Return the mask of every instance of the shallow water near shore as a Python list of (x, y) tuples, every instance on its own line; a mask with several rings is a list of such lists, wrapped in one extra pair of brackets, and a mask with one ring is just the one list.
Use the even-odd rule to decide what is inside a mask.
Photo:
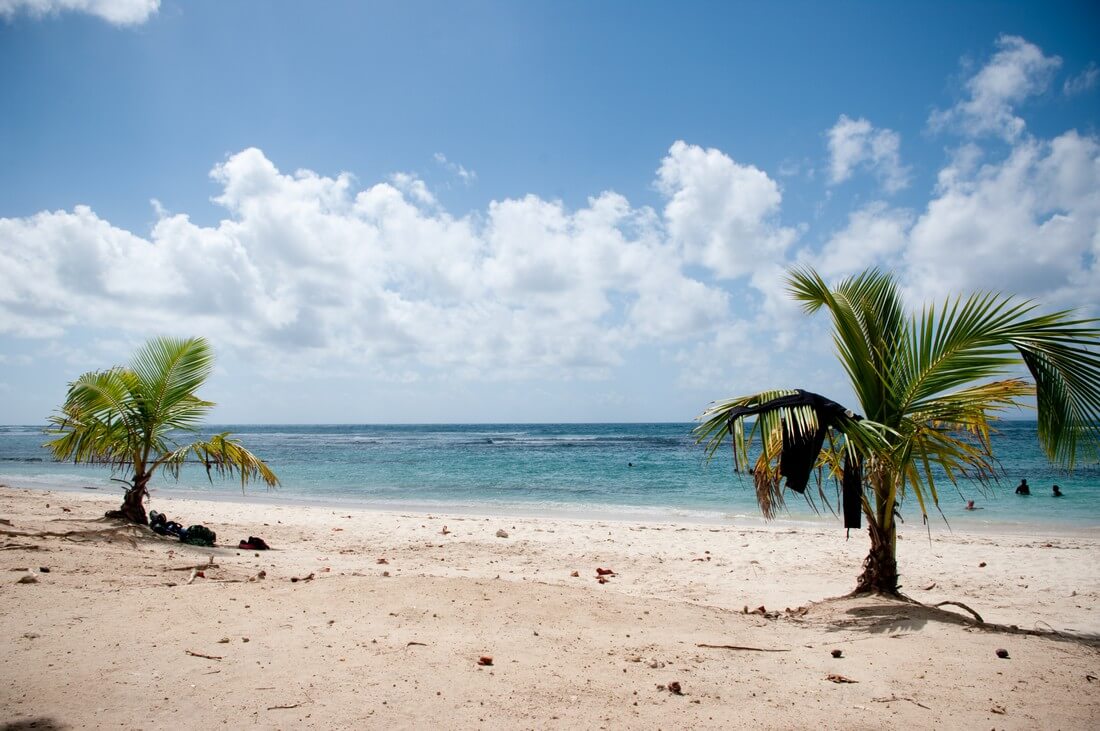
[[(394, 509), (464, 512), (720, 522), (754, 520), (758, 515), (750, 478), (733, 473), (730, 454), (722, 450), (709, 465), (691, 433), (692, 423), (675, 424), (319, 425), (211, 425), (203, 434), (229, 431), (272, 466), (283, 482), (278, 492), (265, 492), (263, 486), (250, 486), (246, 499), (367, 506)], [(1100, 465), (1082, 464), (1070, 474), (1049, 464), (1039, 449), (1034, 421), (1009, 421), (1000, 423), (994, 445), (1003, 472), (1000, 483), (985, 488), (970, 480), (940, 484), (940, 506), (951, 526), (1014, 530), (1100, 527)], [(119, 491), (108, 468), (56, 463), (41, 445), (46, 438), (39, 426), (0, 426), (0, 482), (11, 486)], [(242, 499), (238, 481), (208, 480), (203, 469), (185, 469), (179, 482), (158, 475), (151, 487), (161, 493)], [(788, 493), (787, 511), (780, 518), (836, 525), (840, 521), (821, 505), (817, 514), (800, 495)], [(1015, 496), (1014, 487), (1025, 476), (1033, 488), (1031, 497)], [(901, 512), (911, 522), (920, 522), (915, 501)], [(1051, 484), (1059, 484), (1066, 496), (1051, 498)], [(982, 510), (967, 511), (962, 508), (972, 498)], [(835, 496), (835, 486), (826, 481), (825, 494)], [(933, 524), (944, 522), (933, 512)]]

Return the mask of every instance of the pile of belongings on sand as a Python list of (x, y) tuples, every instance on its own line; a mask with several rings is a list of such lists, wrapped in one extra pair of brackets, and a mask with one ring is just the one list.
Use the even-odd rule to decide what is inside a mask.
[(152, 510), (149, 515), (149, 523), (152, 530), (160, 535), (164, 535), (178, 537), (182, 543), (199, 546), (214, 546), (216, 539), (216, 533), (203, 525), (193, 525), (185, 529), (177, 522), (168, 520), (164, 514)]

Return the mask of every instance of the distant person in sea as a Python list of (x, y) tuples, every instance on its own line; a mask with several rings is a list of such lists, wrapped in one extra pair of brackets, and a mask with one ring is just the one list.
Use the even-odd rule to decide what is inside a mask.
[(968, 500), (965, 509), (969, 511), (978, 510), (983, 509), (976, 506), (974, 500)]
[(1030, 495), (1030, 488), (1028, 484), (1026, 479), (1022, 479), (1020, 483), (1015, 490), (1015, 494), (1020, 495)]
[(1053, 497), (1060, 497), (1064, 496), (1059, 487), (1056, 483), (1053, 487)]

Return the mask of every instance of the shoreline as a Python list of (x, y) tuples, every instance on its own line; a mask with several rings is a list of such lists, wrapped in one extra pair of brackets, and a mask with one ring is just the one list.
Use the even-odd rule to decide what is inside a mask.
[[(450, 728), (630, 728), (667, 726), (670, 717), (689, 728), (919, 727), (1086, 728), (1100, 716), (1100, 698), (1085, 691), (1100, 669), (1100, 619), (1093, 612), (1100, 594), (1100, 538), (953, 535), (931, 543), (903, 533), (898, 556), (905, 591), (922, 605), (875, 597), (847, 598), (867, 547), (864, 535), (844, 540), (843, 529), (461, 515), (155, 497), (149, 506), (184, 524), (203, 523), (219, 534), (216, 548), (195, 547), (101, 518), (116, 502), (109, 494), (0, 487), (3, 545), (0, 560), (0, 644), (9, 660), (0, 671), (0, 702), (9, 720), (56, 728), (160, 727), (186, 716), (194, 724), (247, 723), (268, 728), (416, 728), (445, 717)], [(941, 601), (962, 602), (993, 624), (976, 625), (967, 613), (930, 606)], [(250, 534), (264, 538), (274, 550), (259, 552), (234, 547)], [(597, 582), (597, 567), (614, 571), (605, 585)]]
[[(147, 509), (159, 511), (184, 525), (204, 524), (218, 532), (220, 549), (236, 545), (225, 530), (237, 530), (242, 538), (286, 524), (310, 530), (344, 532), (345, 519), (388, 528), (398, 524), (437, 525), (493, 526), (477, 540), (491, 539), (499, 526), (513, 531), (520, 525), (539, 537), (547, 551), (558, 553), (584, 546), (584, 540), (615, 545), (623, 561), (650, 563), (651, 570), (664, 572), (665, 557), (686, 556), (706, 562), (709, 543), (741, 537), (740, 549), (758, 550), (789, 572), (790, 586), (768, 587), (763, 593), (773, 605), (793, 585), (800, 593), (792, 600), (800, 603), (842, 596), (852, 589), (869, 546), (864, 530), (847, 532), (837, 523), (801, 523), (790, 521), (705, 522), (592, 515), (555, 517), (544, 514), (524, 515), (478, 511), (426, 510), (389, 506), (382, 508), (342, 503), (296, 503), (274, 500), (256, 501), (226, 494), (216, 498), (158, 493), (147, 503)], [(1033, 561), (1031, 577), (996, 576), (1001, 588), (1032, 586), (1033, 582), (1046, 581), (1049, 590), (1055, 590), (1057, 578), (1065, 582), (1064, 599), (1085, 588), (1100, 600), (1100, 561), (1056, 567), (1027, 553), (1033, 549), (1068, 548), (1100, 557), (1100, 530), (1079, 533), (1011, 532), (959, 530), (929, 534), (922, 526), (899, 525), (898, 565), (904, 591), (931, 585), (944, 586), (941, 573), (960, 572), (984, 586), (985, 546), (994, 553), (1014, 552)], [(66, 501), (71, 510), (90, 511), (99, 520), (103, 511), (118, 508), (116, 498), (94, 491), (41, 490), (0, 485), (0, 498), (12, 492), (32, 500), (45, 497)], [(1100, 636), (1100, 616), (1069, 611), (1064, 616), (1074, 618), (1061, 629), (1081, 630), (1080, 624)], [(653, 547), (638, 535), (683, 535), (692, 540), (660, 541)], [(762, 556), (749, 560), (754, 579), (764, 572)], [(665, 586), (696, 583), (687, 578), (682, 582), (668, 578)], [(569, 545), (549, 537), (558, 534), (568, 535)], [(953, 586), (967, 592), (966, 581), (960, 578)], [(775, 544), (763, 549), (753, 543), (757, 539)], [(295, 537), (308, 542), (309, 534), (300, 532)], [(1006, 596), (1002, 608), (1014, 606)], [(822, 568), (817, 562), (836, 563)], [(712, 579), (722, 574), (710, 571)]]
[[(260, 488), (251, 488), (243, 495), (238, 486), (227, 483), (209, 491), (157, 486), (150, 488), (151, 499), (191, 500), (246, 505), (267, 505), (293, 507), (313, 507), (394, 513), (413, 513), (529, 519), (614, 521), (759, 528), (832, 529), (843, 531), (840, 518), (824, 512), (818, 517), (808, 514), (793, 515), (768, 521), (758, 514), (725, 512), (687, 507), (592, 504), (556, 504), (491, 501), (472, 503), (357, 499), (353, 497), (310, 496), (299, 493), (288, 496), (276, 490), (260, 492)], [(1044, 535), (1100, 539), (1100, 525), (1051, 521), (1027, 524), (1015, 522), (983, 522), (975, 515), (954, 516), (947, 523), (937, 514), (931, 514), (927, 525), (919, 523), (919, 516), (911, 523), (902, 522), (898, 532), (926, 535), (930, 533), (933, 539), (961, 534), (1022, 537)], [(121, 488), (116, 492), (97, 486), (55, 485), (9, 481), (0, 482), (0, 487), (41, 491), (52, 491), (98, 496), (105, 499), (114, 494), (121, 502)], [(865, 527), (852, 533), (862, 533)]]

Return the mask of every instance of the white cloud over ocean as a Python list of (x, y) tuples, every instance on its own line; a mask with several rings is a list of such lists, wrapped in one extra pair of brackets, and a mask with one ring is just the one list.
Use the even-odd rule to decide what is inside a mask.
[[(199, 226), (185, 213), (156, 208), (157, 220), (149, 232), (125, 231), (85, 205), (0, 221), (0, 334), (52, 340), (77, 330), (108, 334), (199, 333), (284, 373), (335, 370), (404, 381), (435, 372), (471, 379), (604, 378), (641, 348), (653, 348), (681, 367), (683, 385), (713, 383), (736, 368), (743, 389), (788, 383), (808, 384), (807, 358), (784, 356), (799, 334), (821, 326), (803, 318), (785, 294), (781, 278), (791, 264), (812, 264), (834, 280), (875, 264), (897, 272), (913, 302), (976, 289), (997, 289), (1039, 299), (1052, 306), (1097, 309), (1100, 280), (1100, 140), (1073, 129), (1046, 140), (1031, 136), (1017, 106), (1049, 86), (1059, 61), (1021, 38), (1002, 37), (992, 58), (966, 81), (967, 97), (932, 119), (949, 151), (925, 200), (902, 207), (876, 198), (858, 200), (835, 231), (784, 217), (784, 191), (776, 175), (715, 148), (676, 140), (654, 167), (659, 206), (637, 205), (615, 191), (594, 192), (580, 207), (533, 195), (491, 201), (482, 209), (458, 215), (446, 209), (424, 179), (400, 172), (364, 185), (349, 173), (330, 176), (307, 170), (287, 172), (257, 147), (240, 150), (212, 168), (221, 221)], [(839, 114), (822, 149), (833, 187), (861, 172), (873, 175), (884, 193), (895, 193), (911, 182), (896, 133), (855, 114)], [(465, 183), (476, 175), (440, 154), (435, 161)], [(828, 339), (814, 338), (812, 346), (828, 361)], [(990, 135), (1002, 145), (982, 147)]]
[(406, 174), (357, 190), (350, 175), (326, 177), (307, 170), (284, 174), (257, 148), (235, 153), (211, 172), (223, 190), (216, 200), (227, 215), (217, 226), (197, 226), (184, 214), (161, 214), (147, 237), (113, 226), (86, 206), (19, 219), (0, 219), (0, 331), (26, 336), (54, 336), (73, 327), (106, 327), (112, 322), (137, 332), (187, 329), (206, 333), (236, 348), (292, 352), (305, 362), (334, 360), (381, 369), (454, 368), (487, 374), (593, 375), (620, 362), (624, 349), (650, 342), (674, 343), (713, 329), (728, 316), (726, 293), (721, 289), (685, 276), (679, 246), (666, 236), (657, 214), (606, 191), (577, 211), (535, 196), (492, 202), (483, 217), (455, 217), (440, 208), (422, 182)]

